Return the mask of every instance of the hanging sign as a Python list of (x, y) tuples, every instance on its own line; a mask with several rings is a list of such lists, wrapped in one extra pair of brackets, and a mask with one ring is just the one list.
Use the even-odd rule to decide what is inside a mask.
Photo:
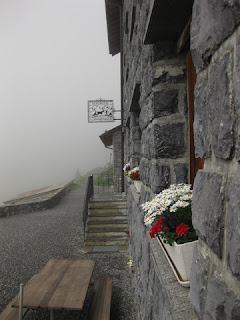
[(98, 100), (89, 100), (88, 103), (88, 121), (89, 123), (100, 122), (113, 122), (114, 120), (114, 115), (113, 100), (104, 100), (100, 99)]

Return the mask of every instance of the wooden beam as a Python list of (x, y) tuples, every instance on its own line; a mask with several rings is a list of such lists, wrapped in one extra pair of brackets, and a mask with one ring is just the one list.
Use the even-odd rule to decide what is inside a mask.
[(185, 47), (190, 40), (190, 28), (192, 17), (190, 17), (190, 18), (182, 33), (181, 34), (177, 43), (177, 53), (180, 53)]

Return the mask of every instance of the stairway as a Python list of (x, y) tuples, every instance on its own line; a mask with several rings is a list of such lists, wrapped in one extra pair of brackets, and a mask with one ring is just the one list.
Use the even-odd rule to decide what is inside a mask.
[(115, 252), (122, 252), (127, 251), (128, 247), (127, 223), (126, 206), (126, 196), (119, 194), (103, 194), (99, 195), (95, 195), (91, 200), (89, 205), (87, 226), (86, 231), (86, 235), (84, 245), (84, 253)]

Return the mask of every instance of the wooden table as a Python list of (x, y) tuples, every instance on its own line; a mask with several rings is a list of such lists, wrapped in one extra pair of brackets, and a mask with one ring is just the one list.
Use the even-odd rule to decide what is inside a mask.
[[(53, 309), (78, 310), (82, 310), (95, 263), (93, 260), (74, 260), (52, 259), (47, 264), (38, 274), (34, 275), (24, 288), (23, 301), (23, 307), (32, 309), (39, 308), (45, 308), (50, 310), (51, 319), (53, 319)], [(19, 308), (19, 300), (17, 299), (13, 301), (12, 306)]]

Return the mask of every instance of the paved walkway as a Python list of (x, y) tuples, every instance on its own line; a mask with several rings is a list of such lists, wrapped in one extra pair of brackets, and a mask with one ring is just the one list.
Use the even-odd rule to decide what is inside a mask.
[[(91, 254), (85, 255), (82, 253), (83, 243), (83, 230), (81, 214), (82, 210), (85, 186), (66, 195), (56, 207), (49, 210), (23, 214), (5, 218), (0, 218), (0, 313), (18, 292), (20, 283), (25, 283), (47, 263), (52, 258), (73, 258), (94, 259), (96, 263), (93, 275), (93, 280), (99, 276), (108, 275), (113, 276), (113, 287), (111, 320), (133, 320), (137, 319), (131, 284), (131, 275), (130, 270), (126, 263), (127, 255), (118, 253), (110, 254)], [(87, 298), (85, 308), (83, 312), (77, 312), (55, 311), (55, 320), (68, 320), (87, 319), (86, 313), (91, 291)], [(26, 317), (26, 320), (42, 320), (49, 319), (49, 312), (38, 310), (36, 311), (30, 311)]]

